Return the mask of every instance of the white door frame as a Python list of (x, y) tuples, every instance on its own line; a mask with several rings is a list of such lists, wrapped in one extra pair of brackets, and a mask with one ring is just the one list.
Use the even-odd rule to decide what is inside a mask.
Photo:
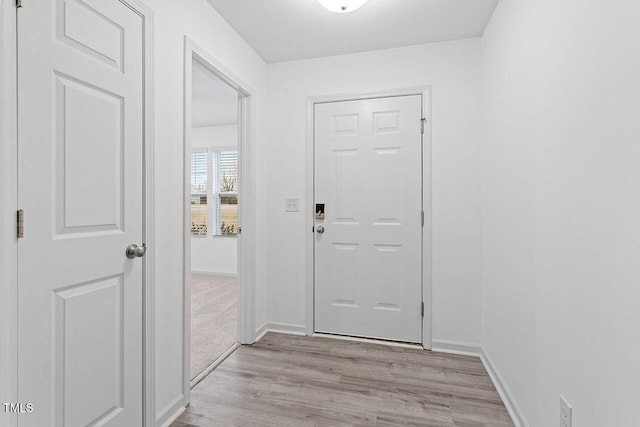
[[(0, 399), (4, 402), (17, 402), (17, 368), (18, 364), (17, 347), (17, 249), (16, 228), (17, 194), (17, 111), (16, 40), (17, 36), (16, 21), (16, 9), (13, 1), (0, 2), (0, 167), (0, 239), (0, 379)], [(0, 427), (13, 427), (17, 425), (17, 414), (4, 414), (0, 415)]]
[(195, 59), (241, 94), (238, 105), (239, 194), (240, 199), (239, 210), (239, 224), (242, 228), (242, 234), (238, 236), (238, 269), (237, 273), (238, 293), (238, 332), (237, 337), (240, 344), (250, 344), (255, 342), (255, 308), (254, 269), (250, 267), (255, 265), (255, 190), (255, 173), (252, 160), (251, 125), (254, 121), (252, 106), (254, 91), (190, 38), (185, 36), (184, 63), (184, 172), (183, 195), (184, 206), (183, 213), (183, 250), (184, 254), (183, 265), (184, 330), (183, 349), (183, 403), (185, 407), (190, 401), (190, 289), (191, 251), (190, 212), (190, 171), (192, 91), (192, 60)]
[(144, 135), (145, 141), (143, 150), (144, 166), (144, 196), (143, 215), (144, 219), (143, 240), (147, 246), (143, 271), (143, 418), (143, 426), (148, 427), (156, 426), (156, 400), (155, 396), (156, 384), (155, 355), (155, 273), (156, 269), (155, 260), (156, 249), (155, 244), (155, 164), (154, 111), (153, 50), (153, 12), (142, 0), (120, 0), (131, 8), (143, 18), (144, 45)]
[[(17, 347), (18, 317), (17, 308), (18, 242), (15, 235), (18, 188), (17, 159), (18, 138), (17, 133), (17, 30), (16, 25), (18, 9), (12, 1), (0, 2), (0, 60), (0, 91), (2, 102), (0, 106), (0, 121), (1, 125), (0, 143), (0, 205), (7, 207), (0, 212), (0, 314), (0, 376), (3, 380), (0, 395), (5, 402), (17, 402), (18, 391), (17, 366), (18, 362)], [(153, 12), (140, 0), (120, 0), (143, 19), (144, 79), (144, 145), (143, 149), (144, 163), (143, 240), (147, 245), (143, 271), (143, 340), (141, 347), (143, 354), (143, 376), (142, 405), (144, 427), (155, 426), (155, 308), (154, 287), (155, 255), (154, 194), (155, 180), (154, 167), (153, 110)], [(17, 427), (17, 415), (1, 414), (0, 427)], [(37, 4), (26, 3), (24, 7), (36, 7)]]
[(425, 310), (422, 327), (422, 345), (424, 349), (432, 349), (432, 243), (432, 181), (431, 174), (432, 170), (431, 149), (432, 145), (431, 124), (431, 86), (420, 87), (374, 92), (317, 96), (307, 98), (306, 137), (306, 188), (305, 193), (307, 204), (305, 224), (306, 228), (305, 249), (305, 284), (306, 334), (311, 335), (315, 332), (314, 299), (314, 235), (313, 231), (314, 223), (314, 159), (314, 104), (344, 101), (360, 100), (387, 97), (413, 95), (421, 95), (423, 115), (426, 120), (423, 137), (422, 180), (423, 188), (422, 193), (424, 216), (424, 226), (422, 230), (423, 257), (422, 262), (422, 291)]

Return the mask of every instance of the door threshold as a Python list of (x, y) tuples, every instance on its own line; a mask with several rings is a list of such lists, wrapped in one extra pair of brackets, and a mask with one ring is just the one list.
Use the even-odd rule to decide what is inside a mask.
[(395, 347), (408, 348), (415, 349), (424, 350), (423, 346), (418, 343), (414, 343), (394, 341), (382, 339), (367, 338), (327, 333), (315, 332), (310, 336), (315, 337), (320, 337), (348, 341), (360, 342), (374, 344), (385, 345)]
[(211, 373), (225, 360), (241, 346), (237, 341), (227, 350), (207, 367), (207, 368), (190, 381), (190, 389), (192, 389), (204, 379)]

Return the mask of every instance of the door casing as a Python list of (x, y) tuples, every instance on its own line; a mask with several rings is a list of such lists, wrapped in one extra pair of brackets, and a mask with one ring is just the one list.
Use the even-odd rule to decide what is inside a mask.
[[(17, 193), (17, 109), (16, 40), (17, 36), (16, 21), (16, 8), (12, 1), (0, 2), (0, 161), (0, 204), (3, 208), (0, 212), (0, 379), (0, 396), (4, 402), (17, 402), (18, 391), (17, 386), (18, 359), (17, 354), (17, 249), (16, 228)], [(0, 427), (13, 427), (17, 425), (17, 414), (3, 414), (0, 418)]]
[[(0, 26), (2, 30), (0, 52), (2, 63), (0, 74), (2, 101), (0, 108), (0, 122), (3, 130), (0, 134), (0, 168), (3, 172), (0, 188), (0, 205), (8, 207), (0, 215), (0, 305), (2, 316), (0, 323), (0, 376), (3, 380), (0, 392), (4, 401), (17, 402), (18, 390), (17, 368), (18, 364), (17, 345), (18, 320), (17, 306), (18, 266), (17, 261), (18, 245), (15, 213), (18, 208), (17, 109), (17, 21), (19, 10), (13, 1), (0, 2)], [(144, 197), (143, 238), (147, 245), (143, 275), (143, 341), (141, 345), (143, 361), (143, 387), (142, 394), (144, 427), (155, 426), (155, 322), (154, 273), (155, 269), (154, 180), (154, 129), (153, 79), (153, 12), (140, 0), (118, 0), (142, 17), (143, 23), (144, 77), (144, 138), (143, 155), (144, 159), (143, 188)], [(13, 427), (18, 425), (17, 414), (3, 414), (0, 426)], [(23, 7), (37, 7), (37, 3), (28, 3)]]
[(255, 237), (256, 231), (252, 226), (255, 222), (255, 178), (251, 153), (252, 104), (255, 92), (204, 49), (188, 37), (184, 38), (184, 144), (183, 159), (184, 163), (183, 202), (184, 207), (183, 216), (183, 296), (184, 300), (183, 337), (183, 399), (180, 405), (185, 406), (190, 403), (190, 371), (189, 367), (190, 353), (190, 275), (191, 267), (190, 194), (191, 111), (192, 75), (192, 61), (195, 59), (237, 91), (241, 96), (238, 103), (239, 192), (241, 199), (239, 206), (239, 223), (243, 230), (242, 235), (238, 236), (238, 340), (240, 344), (251, 344), (255, 342), (255, 294), (254, 290), (255, 272), (252, 267), (255, 263)]
[(306, 334), (311, 335), (315, 332), (314, 317), (314, 235), (313, 229), (314, 223), (314, 161), (314, 105), (321, 103), (360, 100), (397, 96), (416, 95), (422, 95), (423, 116), (426, 120), (422, 141), (423, 145), (422, 174), (424, 225), (422, 229), (423, 253), (423, 267), (422, 290), (425, 309), (422, 328), (423, 332), (422, 341), (423, 348), (430, 350), (432, 346), (432, 216), (432, 160), (431, 149), (432, 145), (431, 124), (431, 86), (423, 86), (410, 88), (348, 94), (342, 94), (308, 97), (306, 112), (306, 169), (305, 197), (306, 203), (305, 236), (305, 306)]

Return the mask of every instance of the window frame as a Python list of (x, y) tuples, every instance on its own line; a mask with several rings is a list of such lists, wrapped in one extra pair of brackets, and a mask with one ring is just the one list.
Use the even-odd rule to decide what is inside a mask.
[[(190, 159), (190, 163), (191, 167), (190, 174), (191, 181), (190, 186), (190, 213), (191, 217), (190, 220), (191, 228), (190, 232), (192, 237), (203, 238), (208, 236), (210, 228), (210, 219), (209, 210), (210, 199), (209, 191), (211, 187), (210, 174), (211, 176), (211, 165), (209, 151), (207, 147), (191, 148)], [(194, 234), (193, 227), (193, 205), (192, 201), (194, 197), (202, 198), (200, 197), (205, 196), (207, 201), (207, 211), (206, 224), (207, 232), (202, 234)], [(194, 192), (193, 183), (194, 176), (193, 159), (193, 155), (199, 153), (206, 153), (206, 191), (204, 192), (200, 191)]]
[[(207, 200), (207, 232), (204, 234), (195, 234), (191, 230), (191, 237), (202, 238), (210, 237), (217, 238), (221, 237), (228, 238), (237, 238), (237, 229), (235, 234), (223, 234), (221, 231), (221, 216), (222, 196), (227, 195), (235, 196), (238, 200), (238, 191), (240, 176), (239, 170), (240, 164), (240, 153), (237, 146), (209, 146), (205, 147), (195, 147), (191, 149), (191, 154), (196, 153), (207, 153), (207, 189), (206, 193), (191, 193), (191, 197), (206, 194)], [(220, 161), (219, 152), (236, 152), (236, 192), (220, 192)], [(239, 211), (238, 209), (237, 217), (239, 222)]]

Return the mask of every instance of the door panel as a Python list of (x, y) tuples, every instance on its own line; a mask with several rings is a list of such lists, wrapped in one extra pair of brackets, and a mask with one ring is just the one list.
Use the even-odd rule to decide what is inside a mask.
[(315, 236), (315, 330), (323, 332), (421, 343), (422, 335), (422, 235), (421, 222), (422, 198), (421, 95), (319, 104), (315, 106), (314, 139), (315, 154), (314, 189), (315, 203), (325, 203), (325, 218), (315, 220), (315, 225), (324, 227), (324, 233)]
[[(63, 410), (64, 417), (63, 424), (80, 426), (89, 425), (96, 420), (109, 417), (120, 411), (124, 405), (123, 383), (123, 337), (120, 331), (123, 325), (123, 276), (120, 275), (55, 291), (54, 326), (54, 351), (56, 363), (54, 368), (57, 400), (55, 407)], [(100, 387), (87, 387), (87, 379)]]
[(25, 237), (18, 242), (19, 319), (18, 362), (19, 401), (33, 403), (33, 412), (19, 416), (19, 426), (142, 425), (142, 259), (127, 259), (125, 251), (128, 244), (143, 242), (143, 43), (142, 18), (119, 0), (58, 0), (44, 2), (30, 2), (18, 11), (18, 122), (19, 205), (24, 211)]
[[(58, 225), (57, 234), (61, 234), (98, 231), (108, 229), (121, 231), (123, 211), (123, 148), (124, 138), (123, 125), (124, 105), (122, 97), (91, 86), (85, 82), (76, 81), (56, 74), (55, 109), (55, 145), (56, 161), (54, 167), (57, 200), (56, 221)], [(92, 203), (85, 203), (90, 193)], [(86, 160), (98, 158), (99, 162)]]

